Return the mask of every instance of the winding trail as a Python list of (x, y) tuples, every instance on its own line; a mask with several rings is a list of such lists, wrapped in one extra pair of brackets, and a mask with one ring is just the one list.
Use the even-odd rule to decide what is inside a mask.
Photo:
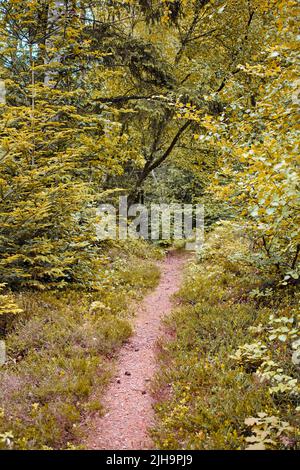
[(160, 282), (156, 289), (146, 296), (138, 306), (134, 324), (134, 334), (126, 344), (122, 347), (118, 357), (116, 374), (106, 392), (102, 401), (106, 414), (102, 417), (96, 415), (91, 422), (87, 422), (88, 430), (84, 444), (87, 449), (116, 450), (134, 450), (151, 449), (152, 445), (148, 430), (154, 423), (153, 399), (149, 391), (149, 386), (156, 369), (155, 351), (156, 341), (162, 332), (161, 327), (161, 318), (171, 312), (172, 306), (171, 296), (179, 289), (183, 270), (187, 257), (185, 253), (170, 252), (161, 264), (161, 277)]

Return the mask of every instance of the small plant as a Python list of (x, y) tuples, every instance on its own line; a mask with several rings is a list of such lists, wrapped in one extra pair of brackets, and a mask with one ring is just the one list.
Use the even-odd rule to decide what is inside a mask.
[[(249, 328), (249, 332), (261, 338), (263, 340), (250, 344), (241, 345), (232, 357), (237, 363), (249, 369), (256, 370), (256, 375), (261, 381), (269, 383), (269, 392), (273, 395), (282, 397), (288, 395), (294, 400), (299, 397), (299, 388), (298, 379), (285, 373), (284, 368), (279, 365), (277, 360), (273, 360), (271, 356), (275, 356), (273, 343), (281, 343), (291, 356), (291, 362), (297, 363), (300, 346), (300, 341), (298, 338), (300, 333), (296, 317), (285, 317), (287, 316), (275, 317), (273, 314), (269, 316), (269, 320), (264, 326), (261, 322), (258, 326), (253, 326)], [(286, 369), (288, 364), (285, 364)]]
[(266, 380), (271, 385), (269, 388), (269, 392), (274, 395), (279, 394), (288, 394), (292, 397), (298, 397), (300, 391), (297, 379), (283, 373), (283, 368), (279, 368), (277, 364), (273, 361), (267, 361), (262, 363), (256, 374), (262, 381)]
[(15, 315), (22, 312), (23, 311), (15, 302), (12, 295), (8, 294), (3, 294), (2, 292), (4, 289), (6, 285), (5, 283), (1, 283), (0, 286), (0, 317), (4, 315)]
[(294, 442), (287, 439), (285, 441), (282, 437), (288, 437), (288, 433), (292, 432), (294, 429), (288, 422), (282, 421), (276, 416), (268, 416), (266, 413), (260, 412), (257, 417), (250, 417), (245, 419), (245, 424), (251, 428), (252, 435), (245, 438), (247, 444), (246, 450), (263, 450), (276, 447), (278, 441), (281, 437), (281, 442)]
[(13, 296), (10, 294), (4, 294), (3, 292), (5, 288), (6, 284), (4, 283), (0, 283), (0, 337), (1, 335), (1, 329), (4, 336), (9, 324), (12, 320), (14, 316), (23, 312), (22, 308), (19, 307), (14, 300)]
[(249, 297), (255, 299), (267, 298), (271, 298), (274, 293), (273, 289), (272, 288), (268, 288), (261, 290), (259, 288), (255, 288), (257, 289), (254, 289), (250, 292)]
[(3, 449), (13, 449), (14, 441), (14, 437), (12, 432), (8, 431), (7, 432), (1, 433), (0, 434), (0, 450), (1, 448), (1, 444), (3, 447)]
[(274, 315), (271, 315), (266, 329), (268, 332), (268, 337), (269, 341), (280, 340), (278, 341), (284, 342), (288, 340), (295, 339), (299, 336), (300, 332), (299, 328), (292, 328), (296, 323), (296, 319), (292, 317), (288, 318), (289, 317), (283, 317), (275, 318)]
[(268, 354), (267, 347), (260, 341), (258, 341), (253, 343), (244, 345), (239, 347), (235, 353), (236, 354), (229, 356), (239, 364), (255, 370), (262, 362), (268, 359)]

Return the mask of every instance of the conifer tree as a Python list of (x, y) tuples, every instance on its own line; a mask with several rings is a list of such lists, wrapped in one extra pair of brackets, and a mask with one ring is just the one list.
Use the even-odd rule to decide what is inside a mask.
[(12, 286), (20, 284), (39, 287), (62, 286), (67, 282), (89, 283), (93, 277), (93, 260), (97, 254), (92, 204), (96, 194), (101, 192), (101, 180), (112, 172), (121, 172), (123, 159), (114, 159), (126, 137), (120, 134), (119, 126), (105, 116), (88, 111), (92, 88), (85, 84), (86, 74), (91, 72), (94, 62), (101, 59), (103, 55), (91, 50), (89, 37), (85, 33), (85, 25), (75, 7), (75, 2), (39, 1), (15, 1), (1, 2), (1, 68), (6, 87), (6, 103), (1, 106), (0, 211), (0, 249), (1, 253), (0, 268), (2, 280)]

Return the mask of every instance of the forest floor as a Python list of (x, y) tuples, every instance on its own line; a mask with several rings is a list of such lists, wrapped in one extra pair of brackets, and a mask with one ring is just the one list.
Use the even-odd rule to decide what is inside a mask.
[(169, 252), (165, 260), (160, 263), (161, 277), (159, 284), (154, 291), (147, 295), (140, 304), (136, 305), (136, 314), (134, 322), (134, 334), (124, 345), (121, 349), (117, 359), (116, 372), (102, 400), (104, 408), (104, 415), (94, 415), (86, 420), (86, 438), (84, 444), (86, 449), (129, 450), (135, 449), (139, 450), (152, 448), (152, 444), (148, 429), (154, 424), (154, 412), (153, 407), (154, 401), (150, 391), (150, 385), (157, 368), (156, 355), (156, 343), (162, 332), (162, 318), (170, 313), (173, 307), (172, 296), (180, 287), (184, 265), (187, 261), (187, 252)]

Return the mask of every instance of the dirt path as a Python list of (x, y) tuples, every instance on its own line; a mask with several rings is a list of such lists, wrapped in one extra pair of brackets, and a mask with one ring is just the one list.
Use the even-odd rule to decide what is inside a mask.
[(161, 278), (158, 287), (143, 300), (138, 306), (134, 325), (135, 331), (129, 342), (122, 347), (118, 358), (117, 373), (108, 388), (103, 401), (106, 413), (103, 417), (96, 417), (92, 423), (88, 423), (88, 436), (84, 444), (88, 449), (117, 450), (147, 449), (151, 448), (151, 441), (147, 431), (154, 421), (153, 400), (149, 392), (149, 383), (154, 374), (156, 365), (155, 360), (155, 344), (161, 332), (161, 318), (171, 312), (172, 305), (171, 296), (178, 290), (184, 265), (187, 259), (186, 254), (170, 253), (161, 265)]

